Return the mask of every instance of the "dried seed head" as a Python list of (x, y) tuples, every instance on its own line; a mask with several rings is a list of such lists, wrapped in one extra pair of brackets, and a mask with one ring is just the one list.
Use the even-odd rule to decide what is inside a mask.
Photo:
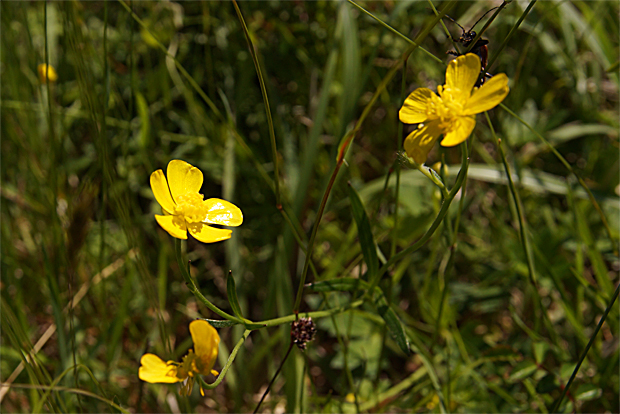
[(301, 318), (293, 322), (291, 326), (291, 337), (294, 343), (302, 350), (306, 350), (306, 343), (313, 340), (316, 332), (316, 328), (314, 323), (310, 317), (308, 318)]

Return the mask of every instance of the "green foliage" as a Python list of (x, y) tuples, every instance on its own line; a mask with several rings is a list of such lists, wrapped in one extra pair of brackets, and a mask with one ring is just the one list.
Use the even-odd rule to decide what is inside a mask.
[[(3, 412), (89, 412), (251, 412), (279, 368), (290, 343), (290, 323), (298, 316), (313, 316), (318, 334), (303, 353), (294, 346), (260, 410), (267, 412), (552, 412), (619, 412), (619, 306), (616, 300), (619, 268), (618, 55), (619, 5), (608, 1), (543, 2), (506, 4), (482, 35), (489, 40), (490, 73), (507, 73), (511, 90), (502, 107), (478, 116), (475, 131), (463, 148), (434, 147), (425, 166), (415, 169), (401, 155), (403, 138), (416, 126), (399, 126), (398, 113), (406, 94), (421, 86), (434, 90), (444, 82), (447, 53), (462, 30), (445, 18), (441, 24), (427, 1), (335, 2), (238, 2), (240, 15), (229, 2), (2, 2), (1, 73), (1, 318), (0, 373), (4, 386), (0, 390)], [(206, 245), (193, 239), (177, 244), (153, 219), (161, 211), (148, 185), (150, 173), (182, 158), (205, 173), (201, 193), (233, 202), (243, 210), (244, 222), (228, 241)], [(206, 318), (222, 336), (216, 369), (223, 375), (215, 388), (181, 398), (178, 385), (148, 384), (137, 379), (140, 357), (147, 351), (177, 361), (192, 346), (188, 325), (193, 318)], [(432, 3), (467, 29), (500, 0)], [(41, 84), (36, 69), (40, 63), (50, 63), (59, 74), (56, 83)], [(293, 309), (302, 276), (306, 277), (298, 309)], [(474, 28), (480, 32), (491, 13)]]

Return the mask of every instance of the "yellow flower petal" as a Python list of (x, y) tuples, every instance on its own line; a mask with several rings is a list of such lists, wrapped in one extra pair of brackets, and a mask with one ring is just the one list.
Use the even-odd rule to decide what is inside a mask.
[(460, 56), (450, 62), (446, 72), (446, 83), (444, 89), (449, 89), (452, 93), (455, 100), (466, 99), (470, 96), (472, 90), (480, 74), (481, 68), (480, 58), (476, 55), (472, 53), (468, 53), (468, 54)]
[(227, 229), (221, 229), (210, 226), (204, 223), (188, 223), (188, 229), (191, 235), (198, 240), (204, 243), (212, 243), (229, 239), (231, 237), (232, 231)]
[(494, 76), (488, 80), (478, 89), (471, 95), (464, 108), (463, 115), (471, 115), (483, 112), (493, 108), (503, 101), (509, 92), (508, 81), (507, 75), (502, 73)]
[(455, 124), (452, 130), (444, 135), (444, 137), (441, 143), (442, 146), (449, 147), (457, 145), (465, 141), (469, 136), (473, 130), (476, 122), (475, 120), (475, 116), (468, 116), (466, 117), (459, 117), (455, 120)]
[(431, 97), (434, 93), (428, 88), (418, 88), (407, 97), (399, 112), (399, 118), (402, 123), (413, 124), (423, 122), (427, 119), (426, 111)]
[(58, 76), (54, 68), (50, 65), (48, 66), (47, 64), (43, 63), (38, 65), (37, 69), (39, 77), (41, 83), (46, 83), (49, 78), (49, 81), (53, 82), (57, 81), (58, 77)]
[(206, 219), (204, 220), (206, 223), (230, 226), (238, 226), (242, 224), (243, 220), (243, 215), (241, 210), (235, 205), (225, 200), (214, 198), (203, 201), (208, 210)]
[(167, 173), (168, 182), (173, 199), (178, 203), (178, 196), (189, 193), (198, 193), (201, 188), (203, 181), (203, 174), (199, 169), (182, 160), (173, 160), (168, 164)]
[(204, 320), (196, 320), (191, 322), (189, 327), (191, 336), (194, 343), (194, 352), (197, 358), (196, 365), (201, 374), (206, 375), (210, 373), (218, 353), (218, 349), (220, 338), (214, 327)]
[(162, 170), (160, 169), (151, 174), (150, 178), (150, 182), (151, 188), (157, 201), (166, 213), (172, 214), (174, 211), (175, 204), (171, 196), (167, 181)]
[(139, 378), (144, 381), (151, 383), (175, 383), (183, 380), (176, 376), (177, 370), (176, 366), (165, 362), (157, 356), (149, 353), (142, 356), (141, 361), (141, 366), (139, 369)]
[(164, 230), (165, 230), (172, 236), (179, 239), (187, 239), (187, 225), (184, 219), (180, 216), (174, 216), (170, 215), (166, 216), (155, 215), (156, 220)]
[(408, 156), (414, 159), (415, 162), (422, 165), (426, 160), (428, 153), (442, 132), (439, 127), (439, 120), (433, 120), (424, 125), (423, 127), (419, 128), (407, 136), (404, 143), (404, 148)]

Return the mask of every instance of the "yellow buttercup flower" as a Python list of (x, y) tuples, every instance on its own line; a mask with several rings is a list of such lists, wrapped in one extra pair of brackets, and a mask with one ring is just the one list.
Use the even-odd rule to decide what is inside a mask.
[[(195, 350), (190, 350), (180, 363), (173, 361), (165, 362), (157, 356), (149, 353), (142, 356), (139, 371), (139, 379), (151, 383), (174, 383), (186, 381), (181, 390), (181, 395), (190, 395), (197, 375), (220, 374), (212, 369), (218, 353), (220, 338), (216, 330), (207, 322), (203, 320), (196, 320), (191, 322), (189, 327)], [(201, 395), (205, 396), (201, 385), (200, 389)]]
[(180, 160), (171, 160), (167, 168), (167, 180), (161, 168), (150, 175), (150, 184), (156, 200), (161, 206), (165, 215), (154, 215), (157, 221), (163, 229), (175, 238), (186, 239), (188, 230), (193, 237), (202, 242), (209, 243), (225, 240), (231, 237), (232, 230), (211, 227), (210, 224), (238, 227), (243, 221), (243, 215), (240, 209), (230, 202), (215, 198), (204, 200), (204, 196), (198, 192), (201, 188), (203, 181), (203, 175), (200, 170), (184, 161)]
[(508, 79), (505, 74), (498, 74), (489, 79), (479, 88), (473, 88), (481, 72), (480, 58), (476, 55), (471, 53), (458, 57), (449, 63), (446, 73), (446, 84), (438, 87), (438, 95), (427, 88), (418, 88), (408, 96), (399, 112), (399, 118), (403, 123), (414, 124), (419, 123), (418, 129), (407, 136), (404, 143), (404, 148), (408, 156), (420, 164), (424, 163), (430, 150), (440, 135), (444, 135), (440, 145), (448, 147), (458, 145), (467, 139), (475, 127), (475, 115), (493, 108), (503, 101), (509, 92)]
[(39, 77), (41, 83), (46, 83), (47, 78), (48, 79), (52, 82), (56, 82), (58, 78), (58, 76), (54, 68), (50, 65), (48, 67), (48, 65), (44, 63), (37, 65), (37, 69)]

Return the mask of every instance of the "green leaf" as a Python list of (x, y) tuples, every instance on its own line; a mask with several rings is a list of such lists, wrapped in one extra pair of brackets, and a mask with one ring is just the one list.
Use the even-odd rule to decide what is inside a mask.
[(149, 108), (146, 100), (144, 96), (139, 92), (135, 91), (136, 104), (139, 116), (140, 122), (141, 122), (139, 135), (138, 142), (141, 148), (147, 148), (150, 138), (150, 127)]
[(403, 324), (398, 317), (387, 301), (382, 291), (379, 287), (375, 287), (374, 292), (374, 302), (379, 314), (384, 320), (393, 338), (403, 352), (407, 355), (411, 353), (409, 341), (405, 333)]
[(366, 281), (356, 278), (340, 278), (328, 280), (312, 283), (305, 285), (311, 290), (317, 292), (346, 291), (356, 291), (360, 289), (368, 289), (369, 285)]
[(220, 328), (233, 326), (239, 324), (239, 322), (228, 320), (216, 320), (199, 318), (199, 319), (207, 321), (211, 325), (216, 328)]
[(574, 393), (575, 400), (583, 401), (592, 400), (598, 398), (602, 395), (602, 389), (598, 387), (593, 384), (581, 384)]
[(233, 312), (237, 317), (243, 320), (243, 318), (236, 291), (236, 287), (233, 275), (232, 276), (232, 271), (230, 271), (227, 278), (227, 296)]
[(349, 194), (353, 216), (357, 226), (359, 239), (363, 256), (368, 268), (368, 271), (366, 275), (366, 280), (374, 280), (374, 277), (378, 270), (379, 264), (376, 247), (372, 233), (370, 224), (363, 205), (357, 193), (350, 183), (348, 184)]
[(533, 344), (533, 348), (535, 359), (538, 364), (542, 364), (546, 354), (549, 349), (549, 345), (545, 342), (537, 342)]
[(510, 376), (509, 380), (513, 382), (517, 382), (522, 380), (532, 375), (538, 368), (534, 361), (530, 360), (525, 360), (520, 362), (514, 367)]

